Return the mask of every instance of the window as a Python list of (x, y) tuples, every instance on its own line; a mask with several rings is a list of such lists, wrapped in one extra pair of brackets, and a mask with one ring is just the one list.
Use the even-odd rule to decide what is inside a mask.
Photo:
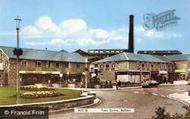
[(59, 63), (56, 63), (56, 67), (59, 68)]
[(154, 66), (152, 63), (151, 65), (152, 69)]
[(76, 67), (79, 68), (80, 66), (80, 64), (77, 64)]
[(41, 67), (41, 61), (36, 61), (36, 67)]
[(106, 68), (109, 68), (109, 64), (106, 64)]
[(26, 61), (22, 61), (21, 64), (22, 66), (26, 66)]

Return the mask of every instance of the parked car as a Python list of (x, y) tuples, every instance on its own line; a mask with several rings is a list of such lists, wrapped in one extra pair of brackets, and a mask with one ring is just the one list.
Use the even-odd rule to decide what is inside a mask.
[(149, 80), (147, 81), (146, 81), (142, 83), (142, 87), (145, 88), (157, 87), (159, 84), (157, 81), (153, 80)]

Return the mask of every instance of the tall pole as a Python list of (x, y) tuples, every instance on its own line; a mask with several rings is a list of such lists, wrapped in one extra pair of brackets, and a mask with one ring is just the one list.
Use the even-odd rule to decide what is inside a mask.
[(16, 90), (16, 96), (17, 94), (16, 104), (19, 104), (20, 102), (20, 83), (19, 68), (19, 56), (23, 54), (19, 51), (21, 51), (19, 48), (19, 32), (20, 28), (19, 27), (21, 19), (21, 17), (20, 19), (17, 15), (17, 18), (13, 19), (16, 21), (16, 25), (17, 37), (17, 47), (15, 51), (15, 53), (17, 57), (17, 63), (16, 61), (17, 67), (17, 75)]

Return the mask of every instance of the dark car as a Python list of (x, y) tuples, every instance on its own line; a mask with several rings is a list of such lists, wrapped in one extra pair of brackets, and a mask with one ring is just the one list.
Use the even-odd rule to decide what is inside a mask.
[(153, 80), (149, 80), (147, 81), (146, 81), (142, 83), (142, 87), (145, 88), (157, 87), (159, 84), (157, 81)]

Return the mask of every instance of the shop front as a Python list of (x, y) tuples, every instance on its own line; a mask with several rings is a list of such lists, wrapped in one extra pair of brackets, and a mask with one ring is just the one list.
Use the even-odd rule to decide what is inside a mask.
[(186, 70), (184, 69), (176, 69), (175, 72), (175, 81), (182, 80), (186, 80)]
[(148, 71), (141, 71), (143, 72), (136, 70), (138, 71), (133, 71), (119, 72), (116, 73), (116, 81), (118, 82), (125, 83), (129, 82), (127, 83), (136, 83), (140, 84), (145, 81), (150, 79), (150, 72)]
[(77, 83), (82, 81), (82, 74), (74, 74), (66, 73), (64, 74), (60, 71), (20, 71), (20, 76), (22, 81), (22, 85), (29, 85), (40, 84), (38, 83), (43, 84), (59, 84), (63, 86), (67, 86), (69, 82), (70, 83)]

